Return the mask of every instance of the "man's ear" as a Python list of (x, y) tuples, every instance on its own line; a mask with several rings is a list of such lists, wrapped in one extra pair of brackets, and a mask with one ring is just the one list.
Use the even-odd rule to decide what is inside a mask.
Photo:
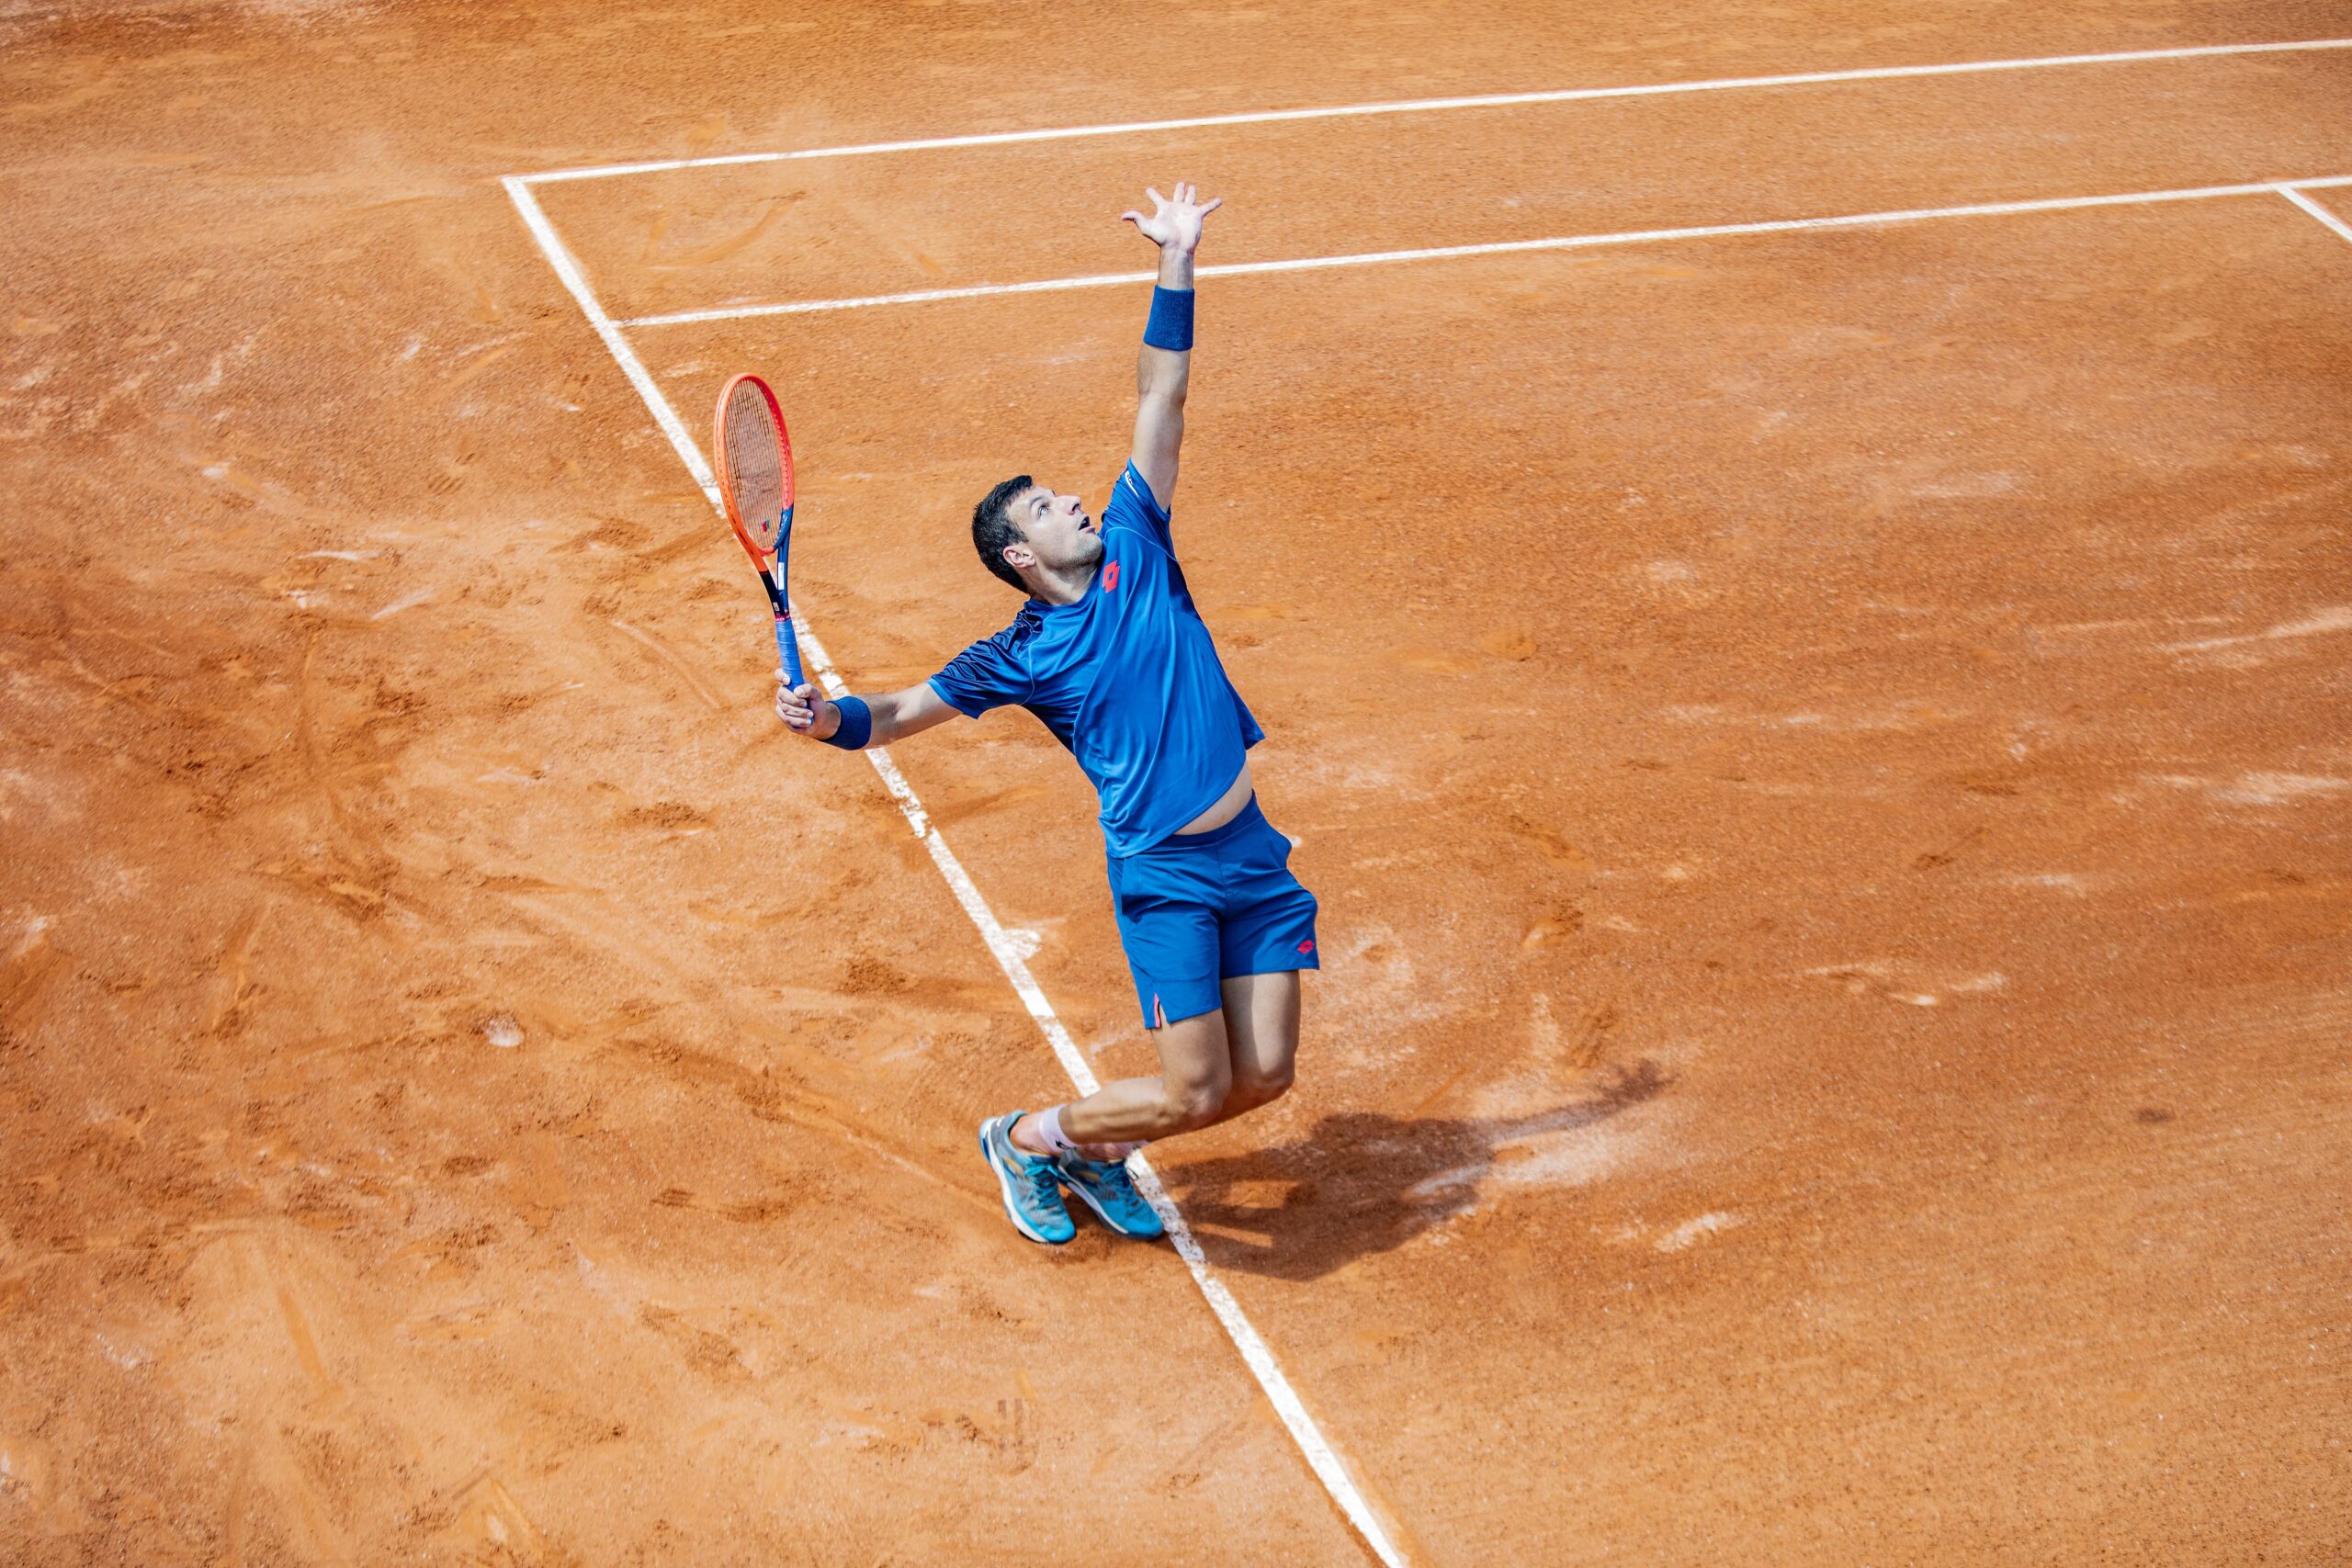
[(1012, 543), (1004, 547), (1001, 552), (1002, 558), (1018, 572), (1035, 564), (1035, 557), (1028, 542), (1024, 540)]

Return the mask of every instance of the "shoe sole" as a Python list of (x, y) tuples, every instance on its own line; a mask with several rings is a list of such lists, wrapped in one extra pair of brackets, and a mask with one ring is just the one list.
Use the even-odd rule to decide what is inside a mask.
[(1136, 1239), (1158, 1239), (1165, 1234), (1164, 1224), (1159, 1229), (1151, 1231), (1135, 1231), (1125, 1228), (1114, 1218), (1083, 1185), (1072, 1182), (1064, 1182), (1065, 1190), (1075, 1194), (1091, 1210), (1103, 1224), (1116, 1234)]
[(981, 1122), (978, 1131), (978, 1143), (985, 1160), (997, 1179), (1004, 1210), (1018, 1232), (1034, 1243), (1049, 1246), (1064, 1245), (1070, 1237), (1054, 1238), (1040, 1234), (1020, 1213), (1016, 1205), (1010, 1178), (994, 1154), (989, 1138), (992, 1120)]

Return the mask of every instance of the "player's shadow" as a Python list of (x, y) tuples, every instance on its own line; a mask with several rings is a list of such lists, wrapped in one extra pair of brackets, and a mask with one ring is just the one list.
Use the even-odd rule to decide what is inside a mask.
[(1589, 1097), (1530, 1115), (1483, 1119), (1404, 1118), (1372, 1112), (1347, 1112), (1324, 1118), (1305, 1137), (1228, 1157), (1182, 1163), (1170, 1156), (1160, 1174), (1214, 1265), (1295, 1280), (1318, 1278), (1363, 1257), (1393, 1249), (1472, 1205), (1500, 1149), (1529, 1137), (1591, 1126), (1659, 1095), (1671, 1082), (1656, 1063), (1645, 1059), (1618, 1072)]

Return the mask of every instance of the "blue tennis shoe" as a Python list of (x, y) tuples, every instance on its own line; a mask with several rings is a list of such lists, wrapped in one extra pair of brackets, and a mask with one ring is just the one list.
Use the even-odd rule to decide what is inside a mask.
[(1136, 1188), (1125, 1160), (1105, 1162), (1087, 1159), (1072, 1152), (1058, 1156), (1054, 1162), (1062, 1183), (1095, 1212), (1107, 1226), (1126, 1236), (1150, 1239), (1165, 1234), (1161, 1218)]
[(1005, 1210), (1018, 1231), (1033, 1241), (1056, 1246), (1069, 1241), (1076, 1231), (1060, 1191), (1061, 1176), (1052, 1157), (1028, 1155), (1011, 1143), (1010, 1130), (1023, 1112), (1017, 1111), (984, 1121), (978, 1131), (981, 1150), (999, 1183)]

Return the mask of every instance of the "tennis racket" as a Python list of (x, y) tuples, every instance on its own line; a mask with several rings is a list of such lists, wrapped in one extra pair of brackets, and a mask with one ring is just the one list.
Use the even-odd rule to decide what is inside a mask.
[(787, 583), (787, 558), (795, 495), (793, 464), (788, 436), (777, 400), (767, 384), (754, 374), (739, 374), (729, 379), (719, 393), (714, 415), (714, 442), (720, 491), (729, 523), (751, 557), (772, 610), (776, 645), (786, 685), (797, 688), (805, 682), (792, 622)]

